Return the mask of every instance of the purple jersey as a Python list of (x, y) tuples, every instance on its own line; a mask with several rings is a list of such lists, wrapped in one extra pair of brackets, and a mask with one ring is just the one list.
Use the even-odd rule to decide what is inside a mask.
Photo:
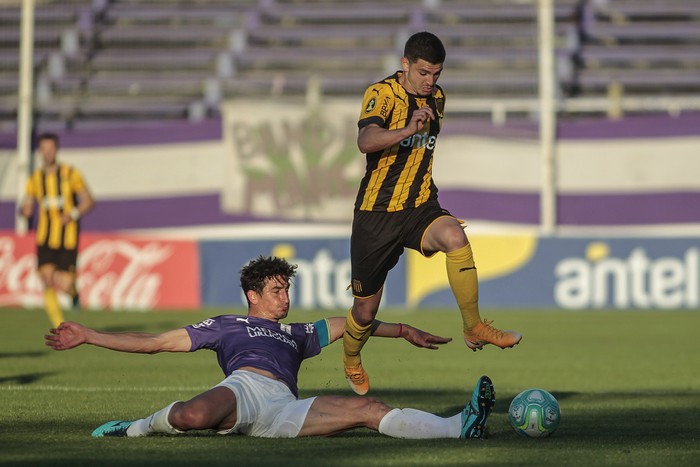
[(202, 349), (208, 349), (216, 351), (219, 364), (226, 376), (242, 367), (249, 366), (270, 372), (287, 385), (298, 398), (297, 378), (301, 362), (320, 353), (323, 339), (319, 340), (318, 323), (296, 323), (286, 324), (256, 317), (233, 315), (222, 315), (185, 327), (192, 341), (191, 351)]

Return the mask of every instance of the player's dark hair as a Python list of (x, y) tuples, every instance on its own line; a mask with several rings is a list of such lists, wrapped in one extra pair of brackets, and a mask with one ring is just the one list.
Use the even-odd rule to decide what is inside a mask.
[(48, 133), (43, 133), (38, 136), (37, 139), (37, 144), (44, 140), (51, 140), (58, 148), (59, 144), (59, 138), (57, 134), (54, 133), (50, 133), (46, 132)]
[(404, 56), (412, 63), (416, 63), (420, 58), (432, 64), (440, 64), (444, 63), (446, 56), (446, 52), (442, 42), (437, 36), (429, 32), (419, 32), (412, 35), (407, 41), (404, 48)]
[(267, 257), (260, 255), (245, 265), (240, 272), (240, 283), (244, 293), (251, 290), (261, 294), (264, 288), (266, 280), (272, 278), (280, 278), (287, 281), (296, 275), (297, 266), (289, 263), (284, 259), (276, 257)]

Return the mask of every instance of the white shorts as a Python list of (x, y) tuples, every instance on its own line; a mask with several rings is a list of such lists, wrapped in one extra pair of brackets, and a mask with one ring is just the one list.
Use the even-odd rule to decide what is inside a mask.
[(292, 438), (297, 436), (301, 429), (315, 397), (298, 400), (284, 383), (249, 371), (237, 370), (215, 387), (226, 387), (234, 392), (237, 402), (237, 421), (233, 428), (217, 432), (221, 434), (236, 433), (256, 437), (281, 438)]

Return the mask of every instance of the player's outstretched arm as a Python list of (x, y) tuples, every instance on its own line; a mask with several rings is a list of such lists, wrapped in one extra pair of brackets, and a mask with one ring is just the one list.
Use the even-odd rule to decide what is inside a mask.
[[(439, 348), (438, 345), (444, 344), (449, 342), (453, 339), (434, 335), (425, 331), (403, 323), (387, 323), (375, 320), (372, 327), (372, 335), (379, 337), (387, 337), (396, 338), (401, 337), (416, 346), (435, 350)], [(330, 341), (333, 342), (342, 337), (345, 327), (346, 317), (334, 317), (328, 319), (331, 334)]]
[(444, 344), (449, 342), (453, 339), (434, 335), (432, 334), (404, 323), (387, 323), (375, 320), (373, 327), (373, 336), (384, 337), (402, 337), (415, 346), (435, 350), (439, 348), (438, 345)]
[(158, 334), (135, 332), (108, 333), (95, 330), (74, 322), (63, 322), (56, 328), (50, 329), (49, 334), (45, 335), (45, 344), (55, 350), (68, 350), (84, 344), (89, 344), (117, 351), (136, 353), (181, 352), (188, 352), (191, 348), (191, 341), (189, 335), (184, 328), (177, 329)]

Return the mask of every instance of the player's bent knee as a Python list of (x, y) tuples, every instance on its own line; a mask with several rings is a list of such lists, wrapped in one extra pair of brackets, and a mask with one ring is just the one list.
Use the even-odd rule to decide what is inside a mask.
[(369, 325), (374, 319), (378, 310), (379, 301), (372, 297), (364, 299), (355, 299), (353, 307), (353, 317), (359, 325)]
[(454, 251), (465, 246), (469, 243), (467, 238), (464, 232), (461, 228), (457, 226), (445, 230), (443, 235), (442, 242), (444, 246), (446, 252)]
[(211, 428), (213, 427), (213, 423), (208, 414), (204, 411), (190, 405), (184, 404), (177, 409), (171, 412), (170, 419), (170, 423), (176, 428), (184, 431), (189, 430), (199, 430)]

